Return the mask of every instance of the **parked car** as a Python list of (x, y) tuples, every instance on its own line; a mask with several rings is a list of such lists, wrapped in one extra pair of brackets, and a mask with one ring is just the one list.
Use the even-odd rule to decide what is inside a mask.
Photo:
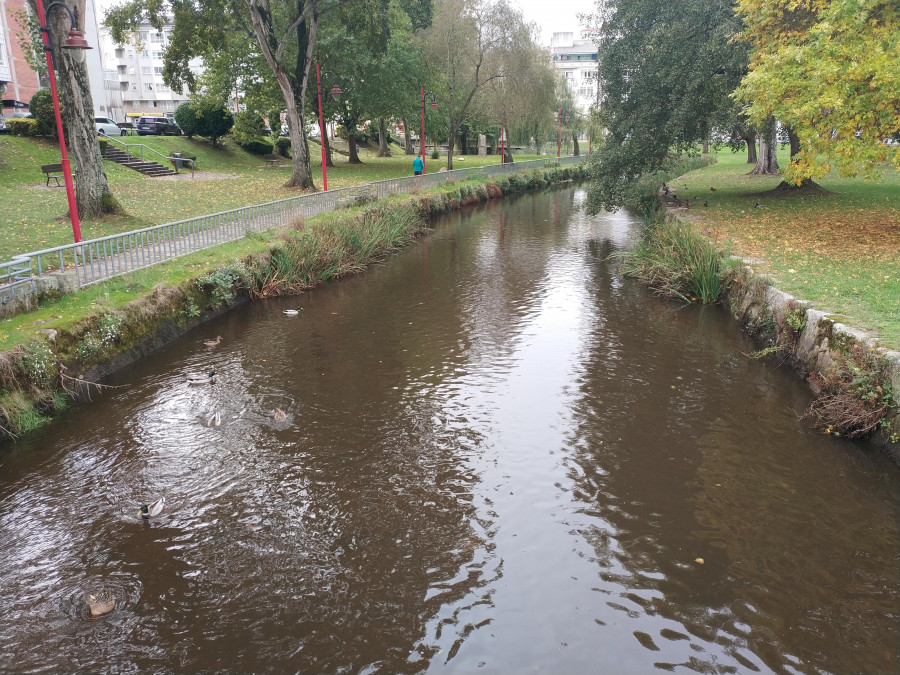
[(8, 129), (5, 122), (10, 119), (27, 118), (32, 118), (31, 112), (15, 111), (3, 115), (0, 118), (0, 133), (4, 134), (8, 133)]
[(181, 135), (181, 130), (175, 122), (163, 117), (141, 117), (138, 121), (136, 128), (138, 135)]
[(106, 117), (95, 117), (95, 124), (97, 133), (101, 135), (114, 136), (118, 136), (125, 135), (125, 131), (118, 126), (118, 124), (111, 119)]

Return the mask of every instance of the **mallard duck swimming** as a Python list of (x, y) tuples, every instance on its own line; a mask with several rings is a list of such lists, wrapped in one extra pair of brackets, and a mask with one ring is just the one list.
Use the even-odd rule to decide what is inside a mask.
[(141, 518), (148, 519), (158, 515), (165, 509), (165, 497), (161, 497), (160, 499), (149, 505), (144, 504), (140, 506), (138, 514)]
[(187, 382), (191, 385), (213, 384), (216, 380), (216, 376), (215, 371), (211, 370), (206, 374), (191, 374), (187, 376)]
[(95, 594), (89, 594), (86, 599), (92, 617), (98, 617), (110, 612), (115, 609), (116, 603), (115, 596), (111, 593), (107, 591), (103, 591)]
[(216, 411), (207, 419), (207, 427), (219, 427), (222, 423), (220, 412)]
[(274, 422), (281, 422), (287, 419), (287, 414), (279, 408), (278, 408), (273, 411), (272, 415)]
[(302, 310), (302, 307), (298, 307), (297, 309), (291, 309), (283, 310), (283, 314), (287, 315), (288, 316), (295, 316), (299, 315), (301, 310)]
[(215, 340), (207, 340), (202, 343), (207, 347), (213, 348), (218, 346), (223, 338), (219, 334)]

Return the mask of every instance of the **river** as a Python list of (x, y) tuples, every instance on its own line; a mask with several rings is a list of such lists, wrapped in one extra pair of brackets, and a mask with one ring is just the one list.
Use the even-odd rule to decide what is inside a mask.
[[(7, 673), (454, 673), (637, 674), (664, 671), (711, 673), (897, 673), (900, 656), (900, 471), (869, 446), (823, 435), (796, 418), (810, 400), (808, 388), (786, 368), (746, 357), (754, 349), (722, 308), (685, 307), (662, 300), (621, 276), (606, 258), (633, 238), (634, 224), (624, 212), (588, 217), (577, 209), (584, 192), (572, 189), (509, 200), (438, 220), (432, 235), (367, 272), (296, 298), (246, 304), (115, 375), (94, 403), (71, 408), (40, 432), (0, 450), (0, 669)], [(85, 599), (105, 592), (116, 596), (115, 610), (92, 620)], [(150, 521), (136, 517), (138, 506), (164, 496), (167, 509)], [(218, 377), (212, 386), (189, 386), (185, 376), (213, 368)], [(220, 334), (224, 340), (212, 350), (201, 343)], [(223, 425), (205, 426), (216, 411)], [(300, 305), (299, 317), (281, 312)]]

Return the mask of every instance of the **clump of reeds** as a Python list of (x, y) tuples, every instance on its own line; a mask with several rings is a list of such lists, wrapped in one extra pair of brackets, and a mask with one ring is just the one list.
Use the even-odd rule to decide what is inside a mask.
[(390, 252), (409, 244), (424, 227), (412, 206), (396, 206), (383, 209), (376, 207), (357, 213), (339, 213), (325, 219), (306, 232), (292, 231), (285, 233), (268, 253), (254, 258), (249, 266), (251, 274), (251, 296), (264, 297), (302, 292), (328, 280), (361, 271), (368, 265), (383, 258)]
[(704, 236), (686, 223), (660, 217), (646, 225), (639, 241), (633, 249), (614, 254), (621, 262), (621, 269), (625, 275), (641, 280), (662, 295), (690, 302), (713, 303), (718, 301), (728, 288), (735, 268), (726, 252), (720, 250)]

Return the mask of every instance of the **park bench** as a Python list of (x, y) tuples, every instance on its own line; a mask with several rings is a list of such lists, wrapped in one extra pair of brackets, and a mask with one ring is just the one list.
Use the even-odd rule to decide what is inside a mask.
[(267, 154), (263, 156), (267, 166), (277, 166), (280, 164), (281, 158), (276, 155), (272, 154)]
[[(41, 171), (47, 176), (46, 186), (49, 186), (49, 181), (51, 178), (55, 180), (58, 187), (60, 186), (59, 180), (64, 177), (62, 170), (62, 164), (47, 164), (41, 166)], [(74, 182), (75, 176), (75, 170), (72, 168), (72, 177)]]
[(134, 123), (126, 122), (124, 123), (118, 123), (119, 128), (123, 131), (125, 135), (134, 135), (136, 132), (134, 127)]

